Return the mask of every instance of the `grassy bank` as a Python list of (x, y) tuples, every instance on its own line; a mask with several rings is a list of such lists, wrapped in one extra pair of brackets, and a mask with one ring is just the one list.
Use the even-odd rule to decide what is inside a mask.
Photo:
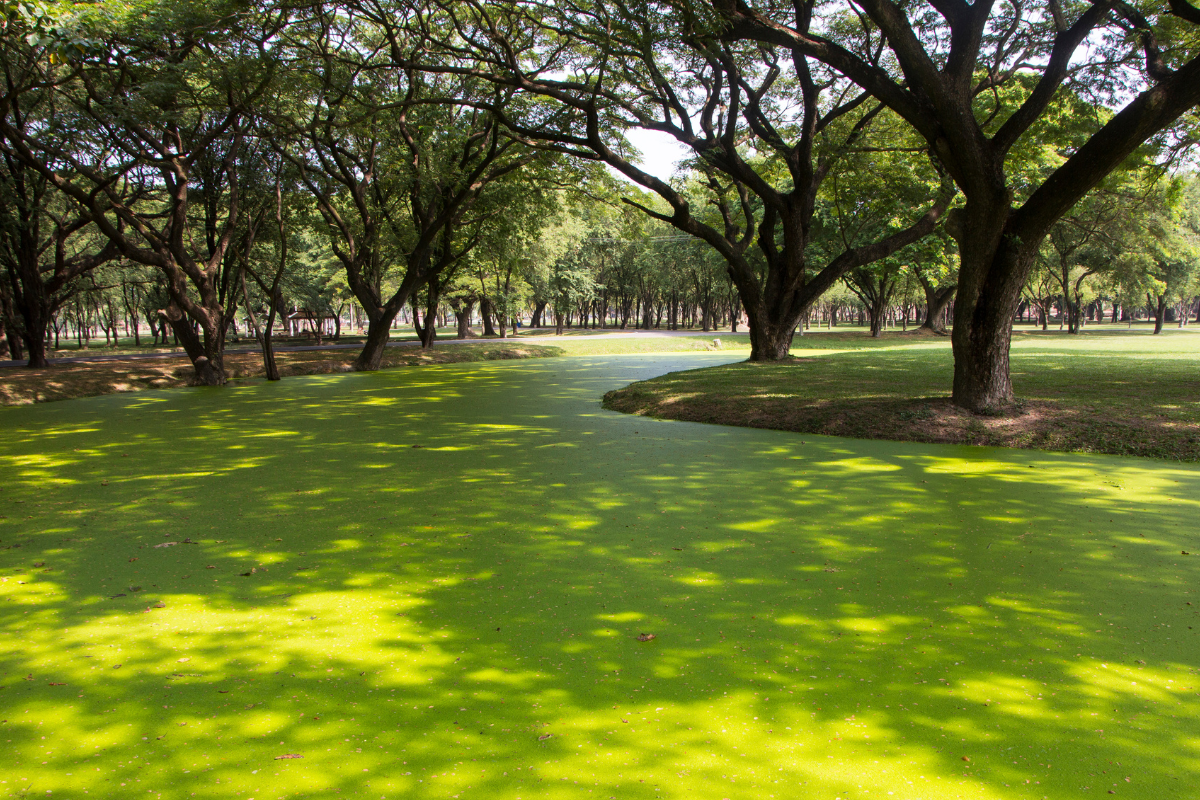
[(777, 364), (739, 363), (673, 373), (608, 393), (606, 408), (654, 417), (873, 439), (985, 445), (1145, 456), (1192, 461), (1200, 460), (1200, 334), (1170, 329), (1155, 337), (1145, 330), (1096, 326), (1077, 336), (1026, 329), (1016, 331), (1011, 354), (1012, 378), (1019, 404), (998, 416), (979, 416), (957, 409), (948, 402), (953, 363), (947, 338), (892, 333), (876, 340), (860, 333), (808, 336), (796, 339), (792, 361)]

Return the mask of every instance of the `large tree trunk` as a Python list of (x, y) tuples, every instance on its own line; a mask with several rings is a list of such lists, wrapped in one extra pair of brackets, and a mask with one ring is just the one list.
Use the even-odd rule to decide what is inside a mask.
[(750, 361), (778, 361), (788, 359), (793, 339), (795, 327), (795, 323), (779, 325), (775, 324), (756, 325), (752, 323), (749, 327), (751, 346)]
[(172, 305), (161, 312), (192, 362), (195, 373), (194, 381), (197, 385), (222, 386), (227, 382), (219, 355), (219, 350), (208, 345), (194, 329), (192, 320), (176, 306)]
[(1035, 258), (1041, 239), (1033, 242), (1018, 242), (1003, 235), (1009, 200), (1001, 195), (995, 205), (969, 203), (960, 216), (961, 226), (951, 225), (951, 232), (959, 238), (961, 263), (952, 337), (955, 365), (952, 400), (956, 405), (975, 412), (989, 412), (1009, 404), (1014, 400), (1009, 371), (1009, 350), (1013, 318), (1020, 300), (1021, 289)]
[(957, 284), (935, 288), (932, 283), (918, 273), (918, 277), (922, 285), (926, 301), (925, 318), (920, 328), (941, 334), (945, 334), (944, 315), (945, 309), (952, 300), (957, 289)]
[(882, 297), (878, 297), (868, 308), (870, 316), (870, 333), (872, 338), (881, 338), (882, 334), (886, 311), (886, 299)]
[(1157, 295), (1157, 302), (1151, 306), (1154, 316), (1155, 323), (1153, 333), (1158, 335), (1162, 331), (1165, 318), (1166, 306), (1166, 297), (1163, 295)]
[(24, 320), (23, 340), (26, 347), (27, 367), (32, 368), (44, 368), (49, 367), (46, 345), (46, 333), (49, 316), (48, 310), (38, 297), (38, 302), (25, 304), (30, 307), (22, 309)]
[(469, 298), (462, 300), (452, 301), (452, 306), (455, 314), (457, 326), (456, 338), (465, 339), (471, 335), (470, 326), (470, 322), (476, 302), (474, 298)]
[(480, 301), (480, 310), (484, 336), (496, 336), (496, 332), (493, 322), (493, 313), (494, 307), (492, 301), (485, 294)]
[(390, 330), (395, 315), (383, 313), (382, 309), (374, 314), (368, 313), (368, 327), (366, 339), (362, 350), (353, 363), (353, 369), (357, 371), (372, 371), (379, 370), (390, 335)]

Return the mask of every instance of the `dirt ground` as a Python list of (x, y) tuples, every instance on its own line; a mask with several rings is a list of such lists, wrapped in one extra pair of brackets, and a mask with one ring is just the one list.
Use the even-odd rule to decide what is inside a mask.
[[(0, 367), (0, 405), (20, 405), (139, 390), (189, 386), (195, 372), (185, 356), (157, 359), (117, 359), (100, 362), (55, 365), (46, 369), (29, 369), (25, 367)], [(387, 348), (382, 368), (472, 361), (551, 356), (560, 352), (557, 348), (534, 345), (483, 342), (432, 348), (428, 352), (415, 347)], [(324, 351), (280, 352), (276, 358), (281, 374), (287, 376), (348, 372), (357, 353), (355, 349)], [(262, 378), (264, 374), (261, 354), (256, 353), (226, 354), (225, 365), (231, 382)]]

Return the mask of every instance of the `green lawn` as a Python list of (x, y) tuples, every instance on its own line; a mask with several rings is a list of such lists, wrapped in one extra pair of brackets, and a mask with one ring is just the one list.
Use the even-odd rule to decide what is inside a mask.
[(948, 338), (890, 334), (875, 340), (860, 332), (810, 335), (794, 340), (794, 361), (776, 364), (738, 363), (665, 375), (615, 392), (605, 401), (616, 410), (668, 418), (867, 438), (979, 444), (1147, 456), (1190, 461), (1200, 461), (1200, 328), (1167, 329), (1156, 337), (1147, 330), (1093, 325), (1080, 336), (1021, 329), (1015, 332), (1011, 354), (1012, 380), (1020, 405), (990, 419), (963, 413), (948, 403), (954, 367)]
[(0, 663), (0, 796), (275, 800), (279, 798), (905, 798), (1184, 798), (1200, 783), (1200, 468), (1151, 460), (841, 439), (653, 420), (601, 410), (603, 392), (655, 375), (742, 358), (740, 352), (585, 356), (408, 368), (212, 389), (174, 389), (0, 409)]

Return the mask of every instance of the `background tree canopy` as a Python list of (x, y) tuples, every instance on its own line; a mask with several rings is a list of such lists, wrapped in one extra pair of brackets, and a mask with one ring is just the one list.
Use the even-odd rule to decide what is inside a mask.
[[(345, 327), (364, 336), (356, 369), (376, 369), (393, 328), (407, 324), (431, 347), (439, 327), (506, 337), (517, 325), (748, 326), (754, 361), (786, 358), (797, 330), (850, 313), (863, 316), (877, 335), (892, 317), (940, 332), (952, 318), (955, 403), (979, 412), (1011, 401), (1007, 351), (1013, 318), (1057, 310), (1071, 332), (1098, 313), (1144, 307), (1157, 323), (1190, 315), (1196, 293), (1197, 183), (1186, 171), (1200, 125), (1200, 9), (1186, 1), (895, 4), (889, 0), (797, 4), (478, 0), (352, 0), (321, 4), (180, 1), (150, 4), (11, 2), (2, 7), (0, 107), (0, 312), (8, 354), (45, 367), (48, 343), (70, 330), (76, 338), (171, 337), (187, 350), (199, 383), (223, 384), (226, 340), (250, 334), (261, 342), (270, 377), (274, 330), (339, 337)], [(689, 153), (673, 174), (642, 161), (626, 134), (635, 128), (671, 137)]]

